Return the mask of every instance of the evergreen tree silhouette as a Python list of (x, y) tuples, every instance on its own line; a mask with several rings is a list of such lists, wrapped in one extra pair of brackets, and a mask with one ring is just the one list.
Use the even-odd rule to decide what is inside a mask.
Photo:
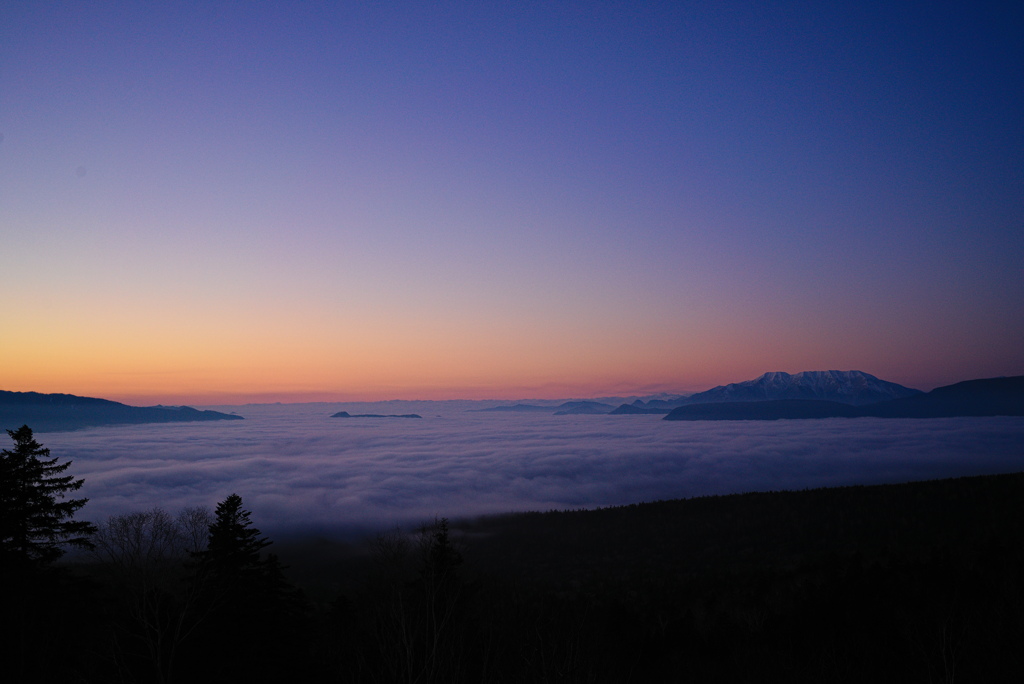
[(13, 448), (0, 451), (0, 640), (9, 651), (3, 655), (3, 671), (8, 681), (29, 682), (69, 681), (73, 674), (86, 678), (88, 653), (95, 645), (96, 630), (82, 630), (80, 619), (68, 619), (69, 615), (90, 615), (96, 612), (94, 587), (53, 564), (64, 554), (64, 546), (90, 546), (89, 536), (96, 530), (90, 522), (73, 520), (75, 513), (87, 503), (87, 498), (65, 498), (68, 493), (79, 490), (84, 481), (65, 473), (72, 462), (60, 463), (34, 437), (28, 425), (15, 430), (7, 430), (14, 443)]
[(295, 674), (303, 668), (295, 657), (305, 605), (301, 596), (286, 580), (276, 556), (261, 557), (261, 551), (271, 543), (253, 524), (239, 494), (232, 494), (216, 506), (214, 522), (210, 525), (207, 548), (195, 555), (198, 561), (194, 580), (199, 599), (201, 622), (196, 658), (215, 676), (260, 680)]
[(90, 522), (73, 520), (74, 514), (87, 503), (87, 498), (65, 499), (65, 494), (79, 490), (85, 481), (64, 474), (72, 462), (58, 463), (58, 457), (50, 458), (50, 451), (34, 439), (32, 431), (26, 424), (16, 430), (7, 430), (14, 443), (14, 448), (0, 451), (0, 560), (5, 565), (36, 565), (50, 563), (64, 555), (63, 545), (90, 546), (89, 537), (96, 529)]
[(244, 509), (240, 495), (232, 494), (216, 506), (214, 522), (210, 525), (207, 548), (199, 554), (201, 569), (213, 583), (218, 584), (222, 590), (250, 582), (262, 574), (264, 567), (260, 557), (261, 550), (272, 543), (251, 523), (251, 512)]

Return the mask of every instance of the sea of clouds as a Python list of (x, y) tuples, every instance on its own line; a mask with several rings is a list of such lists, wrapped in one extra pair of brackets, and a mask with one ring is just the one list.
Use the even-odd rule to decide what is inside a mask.
[[(39, 433), (36, 438), (62, 460), (74, 461), (69, 473), (86, 480), (81, 493), (91, 499), (78, 517), (99, 522), (110, 515), (159, 507), (174, 513), (183, 506), (213, 506), (230, 493), (239, 493), (261, 531), (276, 536), (304, 532), (350, 536), (396, 526), (413, 526), (440, 516), (451, 518), (512, 511), (586, 508), (715, 494), (895, 482), (1024, 470), (1024, 418), (877, 419), (873, 418), (777, 421), (668, 422), (659, 416), (555, 415), (471, 411), (463, 403), (257, 405), (216, 408), (238, 412), (245, 421), (100, 427), (73, 432)], [(420, 413), (424, 418), (330, 418), (339, 409), (355, 413)]]

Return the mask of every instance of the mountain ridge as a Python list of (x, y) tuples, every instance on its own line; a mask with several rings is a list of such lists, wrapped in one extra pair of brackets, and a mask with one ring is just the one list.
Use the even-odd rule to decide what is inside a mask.
[(842, 371), (836, 370), (821, 371), (805, 371), (794, 374), (780, 371), (767, 372), (752, 380), (723, 385), (692, 395), (686, 399), (685, 404), (792, 399), (806, 399), (834, 401), (857, 406), (917, 395), (922, 391), (877, 378), (873, 375), (859, 370)]
[(243, 420), (242, 416), (209, 410), (200, 410), (185, 406), (167, 406), (137, 407), (105, 399), (60, 393), (16, 392), (0, 390), (0, 429), (15, 429), (25, 424), (37, 432), (66, 431), (108, 425), (229, 420)]
[(825, 371), (805, 371), (794, 374), (780, 371), (766, 372), (754, 379), (715, 387), (705, 391), (679, 397), (671, 401), (664, 400), (645, 402), (638, 400), (630, 404), (622, 404), (610, 413), (616, 415), (668, 414), (680, 406), (719, 403), (758, 402), (778, 400), (798, 400), (838, 402), (847, 405), (860, 406), (886, 400), (914, 396), (922, 393), (918, 390), (880, 379), (873, 375), (859, 370), (844, 371), (829, 370)]
[(970, 380), (937, 388), (929, 392), (857, 406), (834, 401), (777, 399), (760, 401), (709, 402), (680, 406), (664, 417), (665, 420), (766, 420), (845, 417), (924, 418), (981, 416), (1024, 416), (1024, 376), (1007, 377)]

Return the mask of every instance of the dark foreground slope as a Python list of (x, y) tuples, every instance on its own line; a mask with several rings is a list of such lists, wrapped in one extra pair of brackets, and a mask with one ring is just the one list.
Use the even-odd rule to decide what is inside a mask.
[(764, 420), (851, 417), (923, 418), (971, 416), (1024, 416), (1024, 376), (972, 380), (934, 389), (930, 392), (861, 406), (854, 406), (832, 401), (800, 400), (786, 400), (702, 403), (678, 407), (665, 416), (664, 420)]
[(909, 560), (937, 553), (962, 553), (990, 543), (998, 545), (1024, 543), (1024, 473), (897, 484), (741, 494), (663, 501), (592, 510), (515, 514), (486, 518), (465, 526), (472, 539), (472, 553), (489, 572), (517, 577), (521, 581), (549, 584), (575, 580), (582, 583), (666, 573), (679, 579), (713, 573), (790, 570), (803, 564), (855, 553), (867, 565), (883, 558)]
[[(346, 559), (341, 553), (327, 561), (325, 546), (313, 547), (324, 561), (323, 578), (345, 588), (316, 630), (315, 650), (324, 676), (348, 681), (555, 682), (972, 682), (1015, 681), (1024, 665), (1019, 646), (1024, 628), (1024, 473), (895, 485), (736, 495), (650, 503), (596, 510), (502, 515), (441, 527), (428, 527), (420, 535), (386, 534)], [(310, 560), (292, 547), (281, 556), (312, 587)]]
[(549, 637), (562, 646), (561, 656), (579, 652), (577, 666), (598, 681), (832, 681), (967, 682), (1008, 681), (1019, 674), (1024, 663), (1017, 644), (1024, 634), (1024, 474), (883, 486), (756, 494), (662, 502), (585, 512), (557, 512), (487, 521), (476, 531), (484, 535), (466, 547), (466, 556), (519, 588), (533, 586), (554, 623), (564, 631)]
[[(348, 555), (322, 543), (309, 545), (304, 558), (295, 545), (275, 545), (293, 578), (303, 576), (309, 602), (291, 588), (278, 561), (267, 562), (259, 592), (235, 592), (230, 611), (221, 609), (226, 589), (200, 572), (193, 556), (146, 560), (131, 543), (110, 559), (76, 567), (77, 585), (53, 576), (37, 589), (38, 606), (22, 605), (39, 628), (26, 633), (21, 622), (8, 625), (20, 634), (59, 634), (59, 645), (27, 638), (45, 658), (22, 662), (21, 672), (43, 675), (18, 681), (190, 681), (216, 679), (371, 682), (902, 682), (1018, 682), (1024, 660), (1024, 473), (896, 485), (737, 495), (659, 502), (595, 510), (505, 515), (449, 526), (443, 520), (414, 534), (388, 533)], [(23, 599), (25, 583), (6, 582), (4, 600)]]
[(14, 429), (27, 424), (36, 432), (64, 431), (104, 425), (223, 420), (242, 420), (241, 416), (206, 410), (199, 410), (188, 407), (136, 407), (108, 400), (64, 394), (42, 394), (34, 392), (20, 392), (0, 391), (0, 429)]

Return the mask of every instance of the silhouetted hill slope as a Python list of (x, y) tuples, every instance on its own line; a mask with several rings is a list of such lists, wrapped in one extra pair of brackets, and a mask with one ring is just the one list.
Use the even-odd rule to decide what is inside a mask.
[[(1018, 681), (1021, 672), (1020, 639), (1024, 629), (1024, 473), (891, 485), (745, 494), (658, 502), (593, 510), (504, 515), (453, 524), (448, 554), (438, 554), (436, 525), (420, 535), (384, 534), (362, 552), (347, 548), (350, 564), (335, 554), (322, 570), (336, 588), (346, 568), (363, 572), (332, 605), (330, 620), (318, 623), (316, 631), (346, 667), (364, 657), (363, 681), (398, 681), (387, 668), (409, 656), (409, 642), (459, 665), (460, 676), (435, 677), (432, 681), (743, 682), (915, 682), (948, 681), (970, 682)], [(433, 639), (438, 614), (454, 640)], [(429, 638), (412, 642), (410, 632)]]
[(64, 394), (44, 394), (33, 392), (20, 392), (0, 391), (0, 429), (15, 429), (25, 424), (37, 432), (63, 431), (103, 425), (224, 420), (242, 420), (241, 416), (208, 410), (199, 410), (188, 407), (136, 407), (108, 400)]
[(889, 485), (859, 486), (793, 491), (739, 494), (653, 502), (593, 510), (557, 511), (486, 517), (465, 526), (471, 540), (466, 555), (492, 573), (536, 582), (607, 581), (633, 576), (676, 577), (748, 569), (792, 568), (801, 563), (838, 554), (858, 554), (866, 562), (887, 554), (907, 559), (989, 543), (1017, 545), (1024, 541), (1024, 472)]
[(860, 371), (807, 371), (795, 374), (780, 372), (768, 372), (753, 380), (721, 386), (692, 395), (686, 399), (686, 404), (794, 399), (834, 401), (854, 405), (861, 405), (919, 394), (919, 390), (908, 388), (898, 384), (881, 380), (874, 376)]
[(679, 407), (665, 416), (665, 420), (763, 420), (849, 417), (928, 418), (966, 416), (1024, 416), (1024, 375), (1015, 377), (973, 380), (938, 388), (927, 393), (856, 407), (836, 402), (818, 401), (790, 401), (782, 400), (751, 402), (731, 402), (696, 404)]
[(937, 388), (927, 393), (863, 407), (866, 415), (882, 417), (941, 417), (964, 416), (993, 416), (998, 415), (1017, 416), (1024, 415), (1024, 376), (971, 380)]

